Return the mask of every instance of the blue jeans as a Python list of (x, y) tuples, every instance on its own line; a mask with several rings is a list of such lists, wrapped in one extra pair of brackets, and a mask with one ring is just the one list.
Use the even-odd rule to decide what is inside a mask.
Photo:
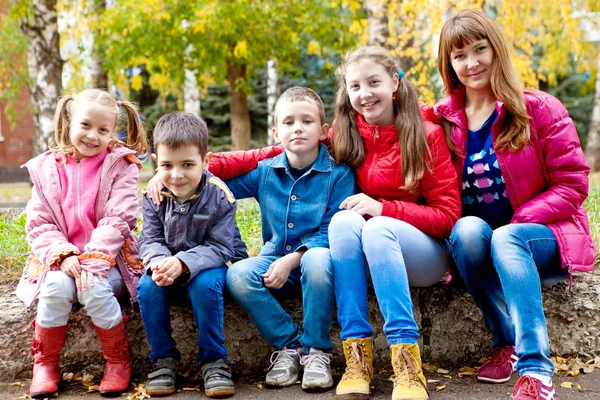
[[(312, 248), (305, 252), (301, 260), (300, 267), (293, 270), (284, 286), (279, 289), (269, 289), (264, 286), (262, 276), (273, 262), (282, 257), (278, 255), (263, 255), (243, 260), (233, 265), (227, 273), (227, 287), (234, 298), (248, 313), (264, 339), (278, 349), (286, 347), (293, 348), (301, 345), (305, 353), (312, 347), (329, 352), (334, 348), (329, 335), (332, 319), (333, 295), (333, 280), (329, 248)], [(292, 297), (302, 290), (303, 306), (303, 333), (301, 334), (299, 327), (277, 301), (276, 297)]]
[(171, 357), (180, 360), (180, 354), (171, 335), (170, 308), (174, 301), (181, 300), (186, 294), (190, 301), (195, 321), (198, 328), (198, 344), (197, 365), (223, 358), (227, 363), (227, 355), (224, 336), (224, 322), (223, 293), (227, 266), (209, 269), (201, 272), (188, 282), (186, 286), (173, 285), (161, 287), (156, 284), (149, 275), (144, 274), (139, 281), (137, 286), (140, 309), (148, 341), (151, 347), (150, 358), (152, 362), (165, 358)]
[(549, 357), (549, 343), (542, 301), (541, 287), (553, 285), (567, 276), (567, 271), (561, 268), (561, 260), (556, 240), (551, 230), (544, 225), (530, 223), (505, 225), (494, 230), (484, 221), (477, 217), (463, 217), (454, 226), (450, 239), (452, 254), (465, 284), (475, 303), (482, 312), (485, 324), (494, 337), (493, 346), (515, 346), (519, 360), (516, 367), (519, 373), (536, 373), (549, 376), (553, 374), (554, 367)]
[(344, 210), (334, 215), (329, 227), (329, 236), (333, 269), (335, 297), (338, 308), (338, 319), (341, 329), (341, 339), (370, 337), (373, 333), (368, 318), (367, 293), (367, 265), (368, 265), (376, 296), (384, 319), (384, 332), (390, 345), (415, 343), (419, 336), (418, 327), (414, 319), (412, 302), (409, 287), (426, 287), (437, 283), (447, 269), (449, 261), (447, 242), (429, 236), (406, 222), (387, 217), (374, 217), (367, 221), (356, 212)]

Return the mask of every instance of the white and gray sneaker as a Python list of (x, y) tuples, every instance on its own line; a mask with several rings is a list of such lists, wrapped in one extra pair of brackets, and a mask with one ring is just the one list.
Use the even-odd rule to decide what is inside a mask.
[(270, 361), (271, 363), (265, 379), (267, 385), (274, 387), (283, 387), (293, 385), (298, 379), (300, 368), (300, 356), (301, 348), (293, 349), (283, 348), (272, 353)]
[(309, 353), (301, 357), (300, 362), (304, 369), (302, 384), (302, 389), (307, 390), (323, 390), (331, 388), (333, 385), (333, 380), (330, 367), (331, 355), (315, 348), (310, 348)]

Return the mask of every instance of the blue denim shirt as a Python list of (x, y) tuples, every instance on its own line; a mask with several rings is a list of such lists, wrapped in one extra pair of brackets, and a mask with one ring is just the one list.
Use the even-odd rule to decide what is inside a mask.
[(339, 211), (339, 205), (346, 197), (357, 193), (354, 173), (345, 165), (336, 164), (324, 145), (320, 144), (318, 156), (310, 169), (296, 181), (290, 172), (288, 160), (285, 152), (274, 158), (261, 161), (255, 170), (243, 176), (225, 181), (236, 198), (254, 197), (259, 203), (261, 209), (263, 248), (260, 255), (285, 255), (300, 249), (309, 249), (315, 247), (329, 247), (327, 232), (332, 216)]

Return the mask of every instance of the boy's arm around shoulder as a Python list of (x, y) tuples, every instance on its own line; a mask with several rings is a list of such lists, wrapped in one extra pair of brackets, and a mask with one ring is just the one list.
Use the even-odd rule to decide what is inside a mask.
[(263, 160), (274, 157), (283, 152), (283, 148), (280, 144), (279, 146), (271, 146), (257, 149), (242, 151), (235, 151), (216, 153), (211, 157), (209, 165), (209, 171), (220, 178), (225, 180), (240, 176), (248, 173), (256, 168), (258, 163)]
[(248, 173), (225, 181), (225, 183), (236, 199), (254, 198), (258, 201), (260, 192), (259, 188), (262, 182), (266, 166), (261, 162), (257, 167)]
[(340, 204), (348, 197), (355, 194), (359, 191), (357, 186), (354, 172), (350, 168), (343, 164), (339, 165), (335, 165), (332, 174), (331, 184), (329, 188), (329, 197), (325, 213), (323, 216), (321, 225), (318, 231), (304, 242), (303, 246), (307, 249), (318, 247), (329, 248), (328, 233), (328, 227), (334, 214), (340, 211)]
[(178, 258), (186, 265), (189, 270), (189, 280), (193, 279), (199, 272), (209, 269), (221, 267), (227, 265), (228, 267), (235, 256), (234, 242), (237, 228), (235, 219), (237, 207), (235, 199), (224, 183), (217, 178), (212, 177), (207, 184), (207, 189), (219, 192), (214, 196), (215, 200), (215, 212), (213, 216), (213, 220), (207, 232), (207, 238), (203, 244), (187, 250), (179, 252), (173, 255)]
[(140, 240), (140, 257), (143, 261), (144, 267), (146, 271), (152, 266), (156, 264), (165, 258), (172, 256), (171, 252), (167, 246), (165, 239), (164, 225), (159, 215), (161, 211), (166, 205), (165, 203), (166, 199), (158, 206), (146, 195), (144, 195), (142, 208), (143, 218), (143, 225)]

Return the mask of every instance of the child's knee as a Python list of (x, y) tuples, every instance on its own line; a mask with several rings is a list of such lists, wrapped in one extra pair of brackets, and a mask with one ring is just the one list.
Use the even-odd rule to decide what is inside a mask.
[(330, 253), (330, 250), (326, 248), (312, 248), (305, 252), (301, 260), (302, 276), (303, 283), (309, 280), (311, 284), (328, 285), (332, 285), (333, 279), (333, 270)]
[(40, 290), (40, 298), (61, 298), (70, 300), (75, 299), (77, 291), (75, 280), (61, 271), (49, 271)]
[(263, 287), (262, 275), (256, 269), (252, 267), (252, 264), (241, 261), (231, 266), (227, 272), (226, 277), (226, 286), (230, 293), (236, 298), (244, 298), (252, 290), (258, 287)]

